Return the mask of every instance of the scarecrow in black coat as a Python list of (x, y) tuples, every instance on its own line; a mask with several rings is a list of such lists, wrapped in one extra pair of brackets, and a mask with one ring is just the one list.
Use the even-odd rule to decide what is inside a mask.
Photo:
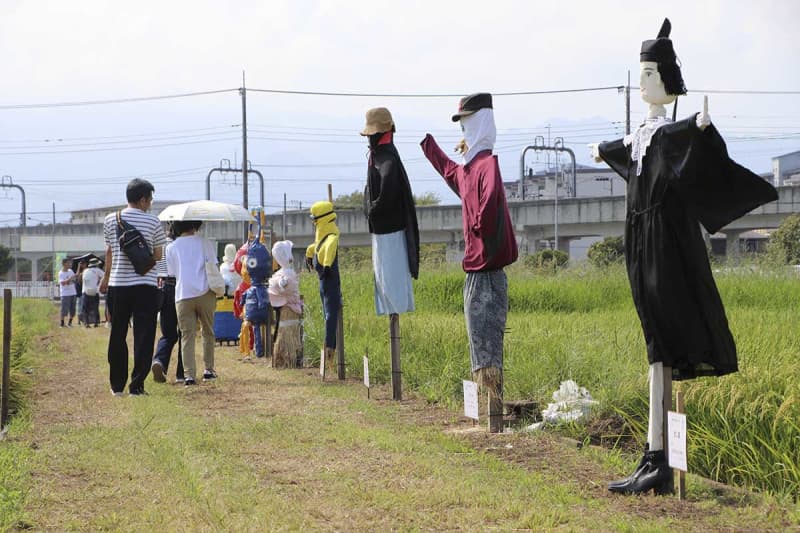
[(671, 397), (665, 397), (665, 383), (709, 375), (721, 376), (738, 370), (736, 348), (712, 274), (699, 224), (712, 234), (756, 207), (777, 199), (777, 192), (770, 184), (730, 159), (724, 142), (708, 116), (706, 96), (703, 112), (677, 122), (667, 119), (664, 105), (673, 102), (686, 91), (669, 34), (671, 26), (666, 18), (657, 39), (643, 42), (640, 57), (640, 86), (642, 99), (650, 105), (647, 120), (632, 134), (622, 139), (595, 145), (594, 156), (609, 164), (627, 183), (627, 213), (625, 229), (626, 264), (634, 302), (642, 325), (650, 366), (650, 408), (647, 451), (633, 474), (627, 478), (610, 484), (609, 491), (628, 494), (648, 492), (665, 493), (673, 491), (672, 471), (666, 459), (663, 425), (664, 412), (671, 404)]
[(411, 278), (417, 279), (419, 272), (419, 233), (415, 205), (408, 177), (393, 141), (395, 125), (389, 110), (381, 107), (368, 110), (366, 114), (366, 125), (360, 135), (368, 138), (370, 150), (366, 185), (364, 193), (364, 209), (372, 239), (372, 253), (374, 276), (374, 300), (377, 315), (390, 315), (390, 333), (392, 353), (393, 399), (401, 399), (400, 381), (399, 314), (414, 311), (415, 305)]

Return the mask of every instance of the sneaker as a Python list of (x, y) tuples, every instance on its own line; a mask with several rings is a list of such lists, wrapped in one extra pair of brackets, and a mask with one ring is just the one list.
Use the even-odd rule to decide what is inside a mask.
[(166, 381), (164, 369), (163, 365), (160, 361), (156, 360), (151, 364), (151, 369), (153, 376), (154, 381), (157, 383), (165, 383)]
[(203, 374), (203, 381), (210, 381), (214, 380), (218, 377), (217, 376), (214, 370), (205, 370)]
[(184, 386), (192, 386), (196, 385), (196, 383), (195, 379), (189, 377), (184, 379)]
[(64, 323), (62, 322), (59, 327), (64, 328), (66, 327)]
[(111, 394), (116, 397), (119, 397), (124, 396), (124, 392), (115, 392), (112, 388), (111, 390)]
[(141, 396), (148, 395), (148, 393), (142, 388), (140, 389), (129, 390), (129, 395), (132, 396)]
[(176, 384), (180, 384), (185, 382), (185, 378), (183, 377), (176, 377), (175, 382)]

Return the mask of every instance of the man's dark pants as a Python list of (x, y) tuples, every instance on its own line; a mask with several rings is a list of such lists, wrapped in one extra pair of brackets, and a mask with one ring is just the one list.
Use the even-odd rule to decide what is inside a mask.
[(127, 333), (131, 316), (133, 319), (133, 336), (134, 362), (129, 389), (133, 394), (144, 391), (144, 382), (149, 372), (152, 363), (154, 340), (155, 340), (158, 290), (154, 285), (135, 285), (133, 286), (110, 286), (109, 291), (112, 303), (112, 319), (108, 350), (108, 360), (110, 368), (110, 380), (112, 391), (123, 392), (127, 378), (128, 361)]
[(176, 378), (181, 380), (184, 376), (181, 348), (179, 341), (180, 335), (178, 328), (178, 323), (175, 302), (175, 282), (170, 280), (164, 280), (161, 290), (163, 295), (163, 302), (160, 311), (160, 322), (161, 336), (157, 343), (156, 350), (153, 360), (161, 363), (165, 373), (168, 369), (172, 351), (175, 345), (178, 344), (178, 356), (176, 374)]

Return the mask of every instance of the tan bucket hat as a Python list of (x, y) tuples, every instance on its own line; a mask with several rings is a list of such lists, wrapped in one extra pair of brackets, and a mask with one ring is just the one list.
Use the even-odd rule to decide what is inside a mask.
[(363, 136), (368, 136), (376, 133), (392, 131), (394, 123), (391, 113), (387, 108), (381, 107), (369, 109), (366, 113), (366, 124), (364, 130), (359, 134)]

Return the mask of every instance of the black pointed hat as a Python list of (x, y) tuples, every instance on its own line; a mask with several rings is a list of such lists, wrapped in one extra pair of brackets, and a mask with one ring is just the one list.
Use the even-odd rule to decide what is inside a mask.
[(671, 29), (671, 24), (668, 18), (665, 18), (656, 39), (642, 42), (640, 54), (640, 62), (649, 61), (658, 63), (658, 68), (665, 86), (667, 93), (676, 95), (685, 94), (686, 90), (680, 71), (680, 65), (669, 36)]

